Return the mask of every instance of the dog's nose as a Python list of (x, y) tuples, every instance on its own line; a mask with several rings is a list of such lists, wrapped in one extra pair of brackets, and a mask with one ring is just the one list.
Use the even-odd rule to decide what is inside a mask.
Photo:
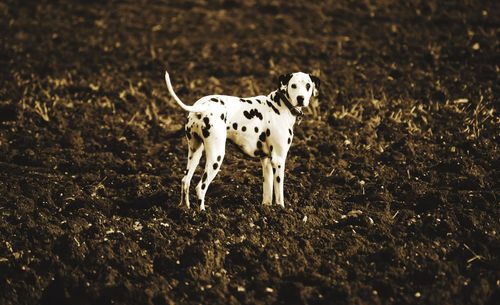
[(299, 104), (299, 105), (303, 105), (304, 97), (302, 96), (297, 96), (297, 100)]

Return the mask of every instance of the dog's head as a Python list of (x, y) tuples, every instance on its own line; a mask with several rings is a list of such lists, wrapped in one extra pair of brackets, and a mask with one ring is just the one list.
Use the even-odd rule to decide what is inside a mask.
[(291, 104), (295, 107), (306, 107), (309, 105), (310, 99), (313, 95), (315, 97), (319, 95), (320, 79), (315, 76), (301, 72), (294, 73), (279, 76), (279, 90), (287, 97)]

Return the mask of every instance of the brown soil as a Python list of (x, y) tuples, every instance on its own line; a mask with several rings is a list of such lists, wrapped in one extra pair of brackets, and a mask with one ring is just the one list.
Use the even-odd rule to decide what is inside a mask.
[[(92, 2), (0, 1), (0, 304), (241, 304), (494, 304), (500, 299), (499, 126), (500, 1), (286, 1), (197, 1), (96, 1)], [(259, 161), (249, 159), (230, 146), (222, 170), (207, 193), (207, 212), (178, 207), (181, 176), (186, 162), (187, 148), (182, 129), (186, 115), (169, 97), (162, 77), (168, 67), (179, 95), (190, 104), (205, 94), (218, 93), (246, 96), (272, 91), (278, 74), (299, 71), (317, 74), (323, 81), (319, 105), (295, 129), (295, 137), (287, 162), (285, 187), (286, 209), (261, 206), (261, 173)]]

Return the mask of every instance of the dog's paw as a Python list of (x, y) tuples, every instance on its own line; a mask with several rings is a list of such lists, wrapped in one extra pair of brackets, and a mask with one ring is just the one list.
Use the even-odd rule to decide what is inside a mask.
[(181, 201), (178, 205), (178, 207), (182, 207), (184, 206), (188, 209), (190, 209), (190, 205), (188, 201), (188, 203), (186, 203), (183, 201)]

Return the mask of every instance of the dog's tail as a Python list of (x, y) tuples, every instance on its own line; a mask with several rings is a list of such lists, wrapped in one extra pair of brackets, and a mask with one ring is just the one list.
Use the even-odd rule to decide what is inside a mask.
[(165, 81), (170, 94), (179, 105), (180, 107), (186, 111), (191, 112), (204, 112), (207, 108), (205, 104), (199, 105), (194, 105), (190, 106), (183, 103), (178, 97), (174, 91), (172, 86), (168, 72), (166, 70), (165, 75)]

